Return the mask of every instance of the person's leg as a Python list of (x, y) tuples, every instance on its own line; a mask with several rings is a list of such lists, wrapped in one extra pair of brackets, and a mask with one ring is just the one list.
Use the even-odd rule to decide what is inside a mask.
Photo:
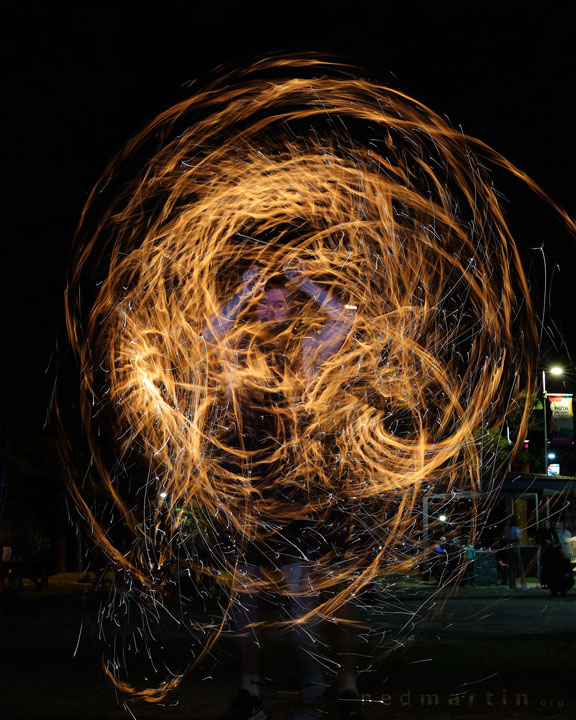
[(287, 592), (290, 598), (291, 617), (294, 622), (293, 630), (300, 655), (301, 671), (302, 699), (307, 704), (321, 697), (325, 689), (322, 673), (322, 666), (318, 659), (318, 655), (321, 651), (320, 643), (314, 626), (309, 623), (299, 621), (314, 609), (318, 602), (311, 581), (311, 566), (304, 562), (295, 562), (281, 567)]
[(517, 583), (518, 571), (516, 551), (514, 547), (509, 548), (507, 553), (508, 557), (508, 584), (510, 589), (517, 589)]
[(340, 695), (347, 691), (357, 692), (356, 683), (356, 675), (357, 665), (356, 661), (357, 647), (357, 631), (354, 624), (357, 614), (353, 603), (349, 602), (338, 610), (339, 621), (329, 623), (329, 630), (330, 644), (333, 650), (333, 656), (338, 663), (339, 668), (338, 677), (337, 694)]
[(526, 589), (526, 573), (524, 565), (520, 547), (515, 547), (517, 561), (518, 575), (522, 588)]
[(261, 692), (260, 659), (261, 648), (259, 628), (260, 615), (259, 608), (259, 594), (253, 585), (260, 579), (260, 570), (258, 565), (246, 565), (239, 566), (236, 579), (237, 585), (237, 592), (234, 599), (233, 614), (234, 627), (239, 637), (241, 668), (241, 688), (239, 693), (225, 713), (221, 716), (219, 720), (266, 720), (260, 696)]
[(219, 720), (267, 720), (262, 709), (260, 663), (261, 645), (259, 627), (260, 616), (259, 607), (259, 593), (254, 586), (260, 578), (260, 568), (256, 565), (245, 564), (238, 567), (236, 580), (237, 588), (233, 609), (233, 624), (239, 638), (241, 666), (241, 688), (239, 693), (225, 713), (221, 716)]
[(234, 626), (239, 635), (241, 666), (241, 687), (252, 695), (261, 696), (261, 635), (259, 625), (260, 620), (259, 597), (252, 585), (260, 579), (260, 570), (258, 566), (245, 564), (238, 568), (238, 581), (241, 588), (235, 599), (234, 612)]
[(336, 688), (336, 702), (341, 720), (362, 720), (363, 716), (362, 707), (362, 701), (358, 692), (356, 683), (357, 661), (357, 642), (358, 632), (356, 624), (357, 616), (356, 608), (352, 601), (348, 601), (337, 610), (338, 621), (328, 623), (328, 637), (331, 648), (331, 656), (338, 664), (338, 678)]

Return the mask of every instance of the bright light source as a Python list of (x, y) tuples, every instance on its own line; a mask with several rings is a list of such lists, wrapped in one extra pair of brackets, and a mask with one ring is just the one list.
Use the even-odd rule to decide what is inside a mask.
[(165, 492), (161, 492), (159, 497), (163, 499), (167, 497), (167, 493)]
[(448, 519), (446, 515), (444, 514), (443, 514), (439, 516), (439, 520), (442, 522), (444, 522)]
[(344, 309), (353, 310), (357, 310), (357, 306), (355, 305), (348, 305), (348, 304), (344, 306), (346, 308)]
[(548, 458), (550, 459), (554, 459), (556, 458), (556, 454), (552, 452), (548, 453)]
[(563, 374), (563, 369), (559, 367), (555, 366), (555, 367), (550, 368), (549, 373), (553, 375), (559, 375)]

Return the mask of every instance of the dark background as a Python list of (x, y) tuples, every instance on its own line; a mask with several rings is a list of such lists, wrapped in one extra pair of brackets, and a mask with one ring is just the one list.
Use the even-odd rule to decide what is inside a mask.
[[(7, 487), (13, 499), (23, 478), (50, 508), (61, 495), (53, 435), (43, 430), (58, 366), (55, 360), (55, 340), (62, 327), (63, 294), (72, 238), (86, 197), (111, 157), (155, 114), (187, 96), (186, 82), (204, 77), (219, 64), (249, 61), (270, 51), (312, 50), (343, 57), (381, 77), (387, 83), (424, 102), (472, 135), (483, 139), (532, 176), (560, 204), (576, 216), (576, 145), (572, 107), (576, 61), (574, 50), (574, 18), (561, 2), (504, 2), (334, 2), (319, 0), (283, 2), (119, 2), (35, 3), (19, 0), (2, 4), (1, 42), (4, 104), (3, 307), (1, 331), (3, 354), (2, 442), (9, 438), (13, 459)], [(546, 307), (541, 348), (544, 366), (559, 361), (572, 372), (576, 353), (574, 267), (576, 245), (552, 211), (517, 183), (497, 173), (496, 181), (508, 200), (510, 218), (529, 267), (537, 308)], [(574, 375), (570, 372), (560, 381), (550, 380), (549, 389), (574, 392)], [(544, 298), (545, 279), (552, 289)], [(58, 380), (64, 385), (71, 380), (61, 374)]]
[[(34, 2), (4, 0), (1, 5), (0, 38), (3, 71), (2, 314), (0, 329), (3, 365), (0, 428), (7, 504), (3, 527), (27, 550), (42, 551), (43, 538), (52, 541), (61, 568), (77, 569), (82, 561), (68, 517), (61, 466), (52, 422), (44, 428), (55, 380), (74, 391), (75, 378), (58, 369), (55, 343), (63, 328), (63, 296), (73, 234), (87, 195), (112, 156), (157, 113), (187, 96), (186, 82), (206, 76), (218, 64), (247, 62), (269, 51), (313, 50), (341, 56), (381, 77), (386, 83), (426, 103), (468, 133), (483, 139), (528, 173), (558, 202), (576, 217), (576, 143), (572, 110), (576, 64), (573, 17), (566, 2), (439, 0), (394, 1), (276, 0), (229, 3), (199, 0), (187, 2)], [(542, 337), (542, 368), (557, 362), (570, 371), (560, 381), (549, 378), (549, 390), (575, 392), (576, 332), (575, 243), (553, 213), (517, 183), (497, 173), (496, 180), (507, 199), (510, 219), (527, 262), (537, 308), (546, 308)], [(11, 637), (18, 638), (19, 659), (8, 657), (14, 675), (46, 681), (32, 690), (23, 680), (21, 693), (37, 697), (39, 706), (67, 693), (75, 707), (89, 706), (103, 689), (96, 682), (98, 665), (71, 661), (70, 645), (78, 635), (78, 616), (63, 619), (70, 605), (63, 604), (51, 634), (49, 620), (35, 620), (33, 604), (21, 625), (15, 625)], [(569, 684), (554, 671), (554, 660), (568, 671), (572, 651), (570, 634), (564, 646), (545, 646), (537, 637), (528, 644), (504, 645), (502, 652), (473, 635), (457, 654), (453, 647), (435, 651), (437, 673), (447, 677), (473, 656), (492, 658), (473, 677), (490, 677), (491, 664), (523, 673), (520, 690), (556, 679), (555, 691), (533, 690), (536, 697), (567, 693)], [(405, 687), (411, 686), (416, 671), (430, 674), (430, 665), (407, 665)], [(541, 619), (546, 623), (552, 612), (543, 599)], [(552, 291), (544, 298), (545, 280), (552, 283)], [(45, 651), (32, 654), (42, 640)]]

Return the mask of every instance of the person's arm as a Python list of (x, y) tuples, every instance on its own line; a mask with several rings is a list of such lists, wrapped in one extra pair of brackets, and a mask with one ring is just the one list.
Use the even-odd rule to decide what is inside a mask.
[(353, 311), (348, 310), (334, 297), (327, 291), (308, 278), (306, 274), (306, 269), (303, 263), (285, 265), (283, 269), (287, 279), (316, 302), (321, 309), (329, 316), (330, 322), (325, 323), (321, 331), (312, 338), (307, 338), (303, 346), (304, 361), (306, 370), (313, 375), (320, 364), (338, 350), (344, 342), (352, 327), (354, 319)]
[(223, 340), (227, 333), (237, 320), (238, 316), (250, 299), (256, 295), (265, 284), (265, 280), (262, 270), (257, 265), (245, 270), (242, 276), (243, 280), (242, 283), (233, 297), (221, 307), (217, 314), (208, 320), (203, 330), (203, 336), (208, 342), (216, 344)]

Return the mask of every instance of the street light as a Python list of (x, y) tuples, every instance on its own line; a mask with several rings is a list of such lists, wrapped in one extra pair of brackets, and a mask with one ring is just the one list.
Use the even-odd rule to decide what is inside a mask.
[[(547, 399), (546, 380), (546, 370), (542, 370), (542, 378), (543, 396), (544, 400), (543, 404), (544, 422), (544, 470), (545, 474), (548, 474), (548, 452), (547, 445), (548, 441), (547, 434), (547, 410), (546, 403)], [(563, 369), (557, 366), (554, 366), (547, 371), (554, 376), (558, 376), (563, 374)]]

